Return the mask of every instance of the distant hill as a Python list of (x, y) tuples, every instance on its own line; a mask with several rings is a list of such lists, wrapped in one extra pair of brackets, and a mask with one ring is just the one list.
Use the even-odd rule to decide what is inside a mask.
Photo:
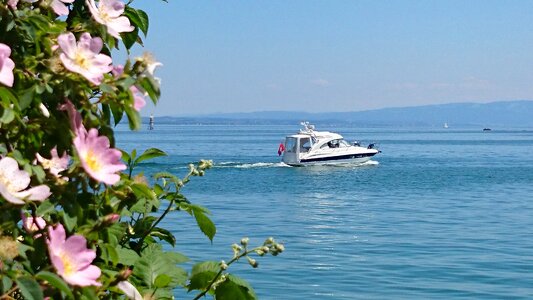
[(160, 123), (205, 124), (292, 124), (305, 120), (315, 123), (344, 124), (352, 124), (360, 126), (436, 126), (441, 127), (446, 122), (452, 127), (466, 126), (497, 127), (511, 126), (516, 127), (533, 127), (533, 101), (522, 100), (524, 101), (506, 101), (487, 103), (457, 103), (408, 107), (387, 108), (374, 110), (350, 112), (312, 113), (305, 112), (271, 111), (244, 113), (233, 113), (215, 114), (187, 117), (159, 117), (156, 122)]

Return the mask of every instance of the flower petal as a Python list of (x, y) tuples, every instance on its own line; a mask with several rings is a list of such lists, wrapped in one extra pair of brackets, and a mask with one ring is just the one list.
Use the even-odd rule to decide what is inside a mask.
[(141, 295), (135, 287), (130, 282), (126, 281), (122, 281), (117, 284), (117, 286), (120, 290), (124, 292), (124, 293), (129, 299), (136, 300), (141, 300), (143, 299)]
[(98, 267), (93, 265), (89, 265), (88, 267), (78, 271), (71, 274), (65, 275), (63, 277), (67, 282), (73, 285), (82, 286), (101, 286), (101, 284), (95, 280), (101, 276), (101, 271)]
[(48, 186), (44, 185), (40, 185), (20, 192), (14, 193), (15, 196), (26, 199), (26, 200), (35, 201), (41, 201), (41, 202), (48, 198), (51, 194), (50, 189)]

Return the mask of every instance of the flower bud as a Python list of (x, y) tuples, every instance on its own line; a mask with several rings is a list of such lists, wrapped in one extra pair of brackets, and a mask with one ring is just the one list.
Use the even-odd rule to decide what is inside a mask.
[(242, 238), (240, 242), (242, 246), (246, 247), (247, 246), (249, 242), (249, 238), (247, 237), (243, 238)]
[(251, 258), (247, 256), (248, 262), (253, 268), (257, 268), (258, 266), (258, 262), (254, 259)]
[(234, 257), (237, 257), (241, 250), (242, 250), (241, 246), (237, 245), (238, 244), (233, 244), (232, 247), (234, 253)]
[(220, 267), (222, 270), (226, 270), (228, 267), (228, 266), (224, 260), (223, 259), (220, 263)]
[(103, 219), (103, 223), (107, 224), (111, 224), (115, 223), (120, 219), (120, 215), (118, 214), (108, 214), (110, 215), (106, 215)]
[(285, 249), (283, 245), (281, 244), (275, 244), (275, 246), (274, 246), (279, 253), (280, 251), (280, 253), (284, 251)]
[(126, 269), (120, 272), (117, 276), (118, 281), (124, 281), (128, 279), (128, 277), (130, 277), (133, 272), (133, 270), (129, 268), (126, 268)]
[(51, 115), (50, 114), (48, 110), (44, 104), (42, 103), (40, 103), (39, 106), (39, 108), (44, 116), (47, 118)]
[(270, 237), (266, 239), (264, 243), (264, 245), (269, 245), (274, 243), (274, 239), (271, 237)]

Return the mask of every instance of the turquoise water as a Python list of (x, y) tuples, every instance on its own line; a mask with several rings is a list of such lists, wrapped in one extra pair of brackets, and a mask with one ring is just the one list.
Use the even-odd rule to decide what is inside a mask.
[[(215, 161), (215, 168), (185, 187), (183, 192), (192, 202), (206, 206), (212, 211), (218, 232), (212, 244), (202, 235), (188, 215), (179, 212), (170, 216), (165, 225), (172, 229), (178, 240), (177, 250), (189, 256), (193, 261), (230, 259), (232, 255), (231, 245), (245, 236), (250, 237), (252, 244), (261, 244), (265, 237), (273, 236), (284, 243), (286, 251), (279, 256), (259, 258), (259, 269), (253, 269), (244, 261), (229, 270), (251, 282), (260, 299), (533, 299), (533, 130), (495, 130), (486, 133), (480, 130), (418, 129), (319, 127), (318, 129), (340, 132), (347, 140), (358, 140), (364, 143), (377, 142), (383, 152), (374, 158), (375, 163), (364, 166), (291, 168), (278, 163), (277, 148), (283, 137), (298, 130), (299, 126), (183, 126), (158, 124), (155, 131), (130, 132), (120, 127), (117, 137), (119, 147), (140, 150), (155, 146), (169, 153), (169, 157), (141, 165), (146, 174), (164, 170), (183, 176), (188, 163), (204, 158)], [(177, 290), (177, 299), (190, 299), (193, 295)]]

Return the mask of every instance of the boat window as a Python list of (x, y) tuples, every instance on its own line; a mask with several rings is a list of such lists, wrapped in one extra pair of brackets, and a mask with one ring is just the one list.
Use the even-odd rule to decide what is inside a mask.
[(339, 140), (332, 140), (326, 144), (328, 146), (326, 147), (333, 148), (339, 148)]
[(347, 141), (343, 140), (339, 140), (340, 147), (349, 147), (350, 145)]
[(287, 137), (286, 139), (285, 146), (286, 149), (284, 150), (288, 153), (292, 153), (296, 152), (296, 146), (297, 142), (296, 138), (291, 137)]
[(300, 141), (300, 152), (308, 152), (312, 146), (312, 142), (310, 138), (302, 138)]

